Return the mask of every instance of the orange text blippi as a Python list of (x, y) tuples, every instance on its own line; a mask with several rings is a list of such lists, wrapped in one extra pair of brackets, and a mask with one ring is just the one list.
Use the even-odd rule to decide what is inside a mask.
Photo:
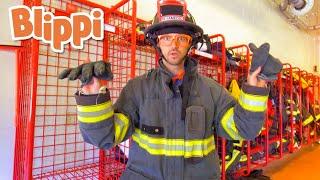
[(45, 12), (44, 7), (40, 6), (36, 6), (31, 9), (29, 7), (22, 5), (9, 8), (9, 13), (11, 28), (11, 33), (13, 40), (23, 40), (31, 38), (44, 41), (45, 43), (49, 43), (53, 51), (61, 53), (64, 49), (64, 44), (70, 43), (74, 48), (81, 49), (83, 48), (84, 41), (90, 38), (97, 40), (102, 40), (104, 36), (104, 25), (103, 27), (104, 19), (104, 15), (102, 10), (98, 8), (95, 8), (91, 10), (90, 14), (82, 12), (72, 13), (70, 16), (70, 18), (65, 16), (56, 16), (51, 12)]

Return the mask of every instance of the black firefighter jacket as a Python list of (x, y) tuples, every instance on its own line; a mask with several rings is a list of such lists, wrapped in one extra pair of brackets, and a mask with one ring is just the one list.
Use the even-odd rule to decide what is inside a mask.
[(181, 86), (172, 84), (172, 75), (160, 61), (160, 67), (129, 81), (123, 89), (114, 106), (110, 99), (110, 93), (84, 96), (76, 95), (78, 117), (80, 128), (84, 141), (104, 149), (110, 148), (132, 137), (132, 141), (129, 152), (130, 156), (125, 170), (122, 175), (121, 179), (140, 180), (152, 179), (161, 180), (166, 179), (170, 180), (195, 179), (220, 179), (219, 161), (214, 139), (214, 132), (223, 137), (234, 140), (255, 138), (261, 129), (264, 121), (268, 93), (269, 89), (243, 85), (238, 103), (218, 82), (200, 75), (197, 71), (197, 61), (188, 57), (185, 62), (185, 75)]

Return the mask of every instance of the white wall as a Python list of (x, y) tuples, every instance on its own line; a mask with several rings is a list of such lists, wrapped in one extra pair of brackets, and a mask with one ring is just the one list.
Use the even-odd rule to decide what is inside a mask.
[[(282, 62), (288, 62), (291, 64), (311, 72), (314, 65), (319, 65), (319, 48), (317, 39), (297, 29), (293, 26), (288, 24), (278, 11), (272, 8), (267, 0), (186, 0), (188, 4), (188, 8), (195, 18), (198, 25), (199, 25), (204, 29), (205, 33), (211, 34), (215, 34), (219, 33), (224, 35), (228, 46), (240, 44), (247, 44), (252, 41), (258, 45), (268, 41), (271, 45), (271, 53), (275, 56), (282, 60)], [(137, 0), (137, 16), (145, 20), (151, 20), (156, 11), (156, 4), (157, 0)], [(118, 0), (90, 0), (106, 6), (111, 6)]]
[(0, 69), (0, 80), (1, 84), (0, 93), (0, 148), (0, 180), (8, 180), (12, 179), (13, 173), (14, 150), (15, 134), (14, 120), (15, 112), (15, 108), (16, 76), (16, 56), (14, 51), (6, 51), (0, 50), (0, 58), (1, 56), (0, 64), (1, 62)]
[(269, 42), (271, 45), (271, 53), (280, 59), (284, 62), (288, 62), (294, 65), (311, 72), (313, 65), (318, 65), (317, 56), (316, 38), (303, 32), (288, 24), (278, 11), (271, 7), (271, 5), (265, 0), (201, 0), (201, 7), (196, 5), (197, 2), (193, 1), (189, 2), (190, 11), (194, 14), (198, 24), (204, 28), (205, 32), (209, 32), (211, 34), (221, 33), (226, 36), (227, 45), (232, 45), (253, 42), (261, 45), (264, 42)]
[(11, 32), (9, 22), (9, 18), (8, 9), (9, 7), (22, 4), (22, 0), (1, 0), (0, 3), (0, 20), (1, 24), (0, 33), (0, 45), (13, 45), (18, 46), (20, 45), (20, 41), (13, 41), (11, 37)]
[[(271, 44), (271, 51), (274, 56), (278, 57), (284, 62), (289, 62), (310, 72), (313, 65), (320, 65), (317, 60), (320, 56), (320, 37), (319, 40), (305, 33), (298, 30), (294, 27), (289, 25), (280, 15), (277, 11), (273, 10), (265, 0), (187, 0), (189, 9), (195, 18), (198, 24), (203, 28), (206, 33), (211, 34), (221, 33), (225, 35), (228, 46), (252, 42), (260, 44), (266, 41)], [(0, 51), (0, 80), (1, 84), (0, 93), (0, 160), (0, 179), (12, 179), (14, 144), (14, 115), (15, 109), (14, 105), (15, 99), (15, 56), (13, 52), (8, 52)], [(8, 7), (20, 3), (22, 0), (0, 0), (0, 20), (1, 24), (0, 33), (0, 44), (19, 45), (11, 40), (8, 19)], [(156, 11), (156, 0), (137, 0), (138, 6), (137, 12), (139, 18), (150, 20), (154, 15)], [(91, 0), (109, 7), (120, 0)]]

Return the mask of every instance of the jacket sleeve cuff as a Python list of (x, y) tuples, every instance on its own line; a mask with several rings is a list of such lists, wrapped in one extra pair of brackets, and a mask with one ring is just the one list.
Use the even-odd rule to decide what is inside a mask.
[(266, 87), (265, 88), (263, 87), (252, 86), (247, 84), (248, 83), (243, 83), (242, 87), (242, 91), (247, 94), (262, 96), (267, 96), (269, 95), (269, 91), (270, 89)]
[(247, 85), (249, 84), (244, 84), (241, 91), (240, 90), (239, 102), (240, 106), (244, 109), (248, 111), (255, 112), (263, 112), (266, 110), (267, 106), (267, 102), (269, 91), (269, 89), (268, 88), (264, 88), (252, 86)]
[(111, 100), (110, 95), (110, 91), (108, 90), (107, 89), (106, 93), (95, 94), (89, 95), (83, 95), (78, 92), (75, 93), (75, 97), (77, 105), (85, 106), (92, 105), (101, 104)]

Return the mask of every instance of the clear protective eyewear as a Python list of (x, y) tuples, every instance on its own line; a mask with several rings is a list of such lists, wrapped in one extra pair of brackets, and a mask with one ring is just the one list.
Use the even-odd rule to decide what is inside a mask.
[(163, 35), (159, 35), (158, 38), (159, 42), (161, 45), (168, 46), (172, 45), (173, 40), (175, 40), (175, 43), (176, 41), (178, 45), (186, 47), (187, 46), (189, 46), (192, 39), (192, 37), (188, 35), (182, 34), (165, 34)]

